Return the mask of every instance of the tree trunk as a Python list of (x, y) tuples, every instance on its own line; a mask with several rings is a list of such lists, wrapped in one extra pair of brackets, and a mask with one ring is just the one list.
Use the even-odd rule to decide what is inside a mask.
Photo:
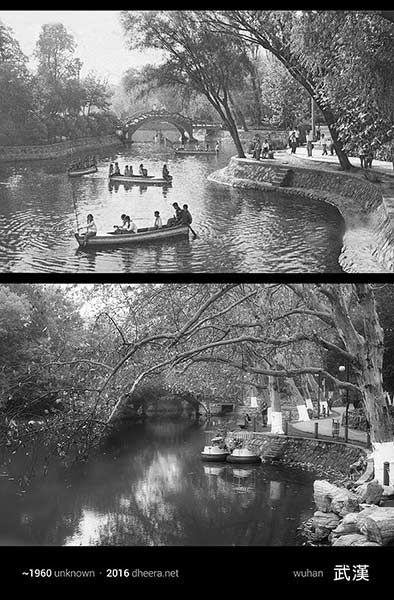
[(238, 130), (229, 105), (227, 101), (223, 100), (222, 105), (225, 111), (224, 120), (228, 127), (233, 140), (237, 150), (239, 158), (245, 158), (245, 156), (241, 141), (239, 137)]
[(271, 400), (271, 432), (278, 434), (284, 434), (282, 423), (282, 417), (280, 401), (280, 396), (278, 382), (278, 378), (269, 376), (268, 381), (270, 398)]

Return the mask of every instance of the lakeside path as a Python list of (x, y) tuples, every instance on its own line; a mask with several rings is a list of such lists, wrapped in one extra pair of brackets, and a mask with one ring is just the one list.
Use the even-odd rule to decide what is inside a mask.
[[(332, 438), (332, 423), (333, 419), (341, 423), (343, 414), (346, 410), (345, 407), (336, 407), (329, 418), (313, 419), (308, 421), (294, 422), (291, 423), (291, 429), (301, 433), (305, 433), (310, 435), (314, 435), (315, 427), (315, 423), (319, 424), (318, 431), (319, 437), (322, 436), (338, 441), (343, 440), (345, 436), (345, 428), (340, 424), (339, 433), (339, 438)], [(349, 428), (348, 431), (348, 439), (349, 443), (367, 445), (367, 432), (357, 430)]]
[[(394, 174), (393, 163), (388, 161), (373, 160), (372, 169), (361, 169), (360, 164), (360, 159), (357, 157), (349, 157), (349, 160), (355, 170), (351, 173), (363, 179), (366, 171), (379, 175), (379, 181), (375, 184), (381, 189), (387, 209), (390, 218), (394, 221)], [(340, 166), (336, 155), (329, 154), (322, 157), (322, 149), (319, 143), (314, 143), (313, 153), (312, 157), (308, 157), (306, 146), (298, 147), (295, 154), (292, 154), (290, 149), (276, 151), (275, 155), (282, 161), (295, 166), (305, 167), (333, 171), (339, 170)]]

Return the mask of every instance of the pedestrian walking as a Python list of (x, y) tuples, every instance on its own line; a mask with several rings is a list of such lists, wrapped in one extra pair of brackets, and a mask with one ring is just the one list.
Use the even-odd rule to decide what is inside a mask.
[(291, 134), (290, 141), (291, 153), (296, 153), (297, 143), (297, 141), (295, 131)]
[(321, 137), (322, 155), (322, 156), (327, 155), (328, 155), (327, 148), (327, 139), (325, 136), (325, 134), (322, 134)]
[(266, 400), (265, 402), (264, 400), (261, 406), (261, 411), (263, 427), (266, 427), (267, 425), (268, 407)]
[(308, 157), (312, 157), (313, 143), (313, 138), (312, 133), (313, 132), (309, 131), (306, 136), (307, 149)]

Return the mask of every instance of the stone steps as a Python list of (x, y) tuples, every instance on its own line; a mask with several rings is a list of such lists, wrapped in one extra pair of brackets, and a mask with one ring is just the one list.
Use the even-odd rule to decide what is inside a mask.
[(285, 167), (279, 167), (275, 172), (272, 177), (271, 180), (272, 185), (276, 186), (283, 187), (286, 185), (286, 181), (291, 170)]

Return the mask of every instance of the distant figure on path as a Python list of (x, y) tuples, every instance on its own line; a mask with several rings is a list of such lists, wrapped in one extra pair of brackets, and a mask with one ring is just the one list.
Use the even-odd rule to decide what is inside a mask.
[(372, 146), (368, 145), (366, 149), (365, 162), (365, 168), (371, 168), (372, 166), (372, 162), (374, 158), (374, 154), (373, 151)]
[(256, 160), (260, 160), (261, 148), (261, 142), (259, 137), (257, 134), (253, 152), (253, 158)]
[(324, 155), (328, 155), (327, 148), (327, 140), (324, 134), (322, 134), (321, 138), (322, 152), (322, 156)]
[(334, 148), (334, 143), (332, 139), (333, 138), (328, 138), (328, 146), (331, 156), (335, 155), (334, 154), (335, 146)]
[(313, 143), (313, 137), (311, 131), (310, 131), (306, 134), (306, 138), (307, 148), (308, 157), (312, 157)]
[(359, 151), (360, 165), (362, 169), (367, 167), (366, 166), (367, 148), (366, 144), (362, 145)]
[(292, 135), (291, 133), (290, 141), (291, 153), (296, 153), (297, 143), (297, 141), (295, 131), (293, 131)]
[(262, 417), (263, 427), (266, 427), (267, 425), (268, 406), (266, 401), (263, 401), (263, 402), (261, 406), (261, 411)]
[(265, 140), (262, 147), (262, 151), (261, 155), (263, 159), (266, 158), (268, 158), (268, 155), (270, 150), (270, 146), (267, 138)]

